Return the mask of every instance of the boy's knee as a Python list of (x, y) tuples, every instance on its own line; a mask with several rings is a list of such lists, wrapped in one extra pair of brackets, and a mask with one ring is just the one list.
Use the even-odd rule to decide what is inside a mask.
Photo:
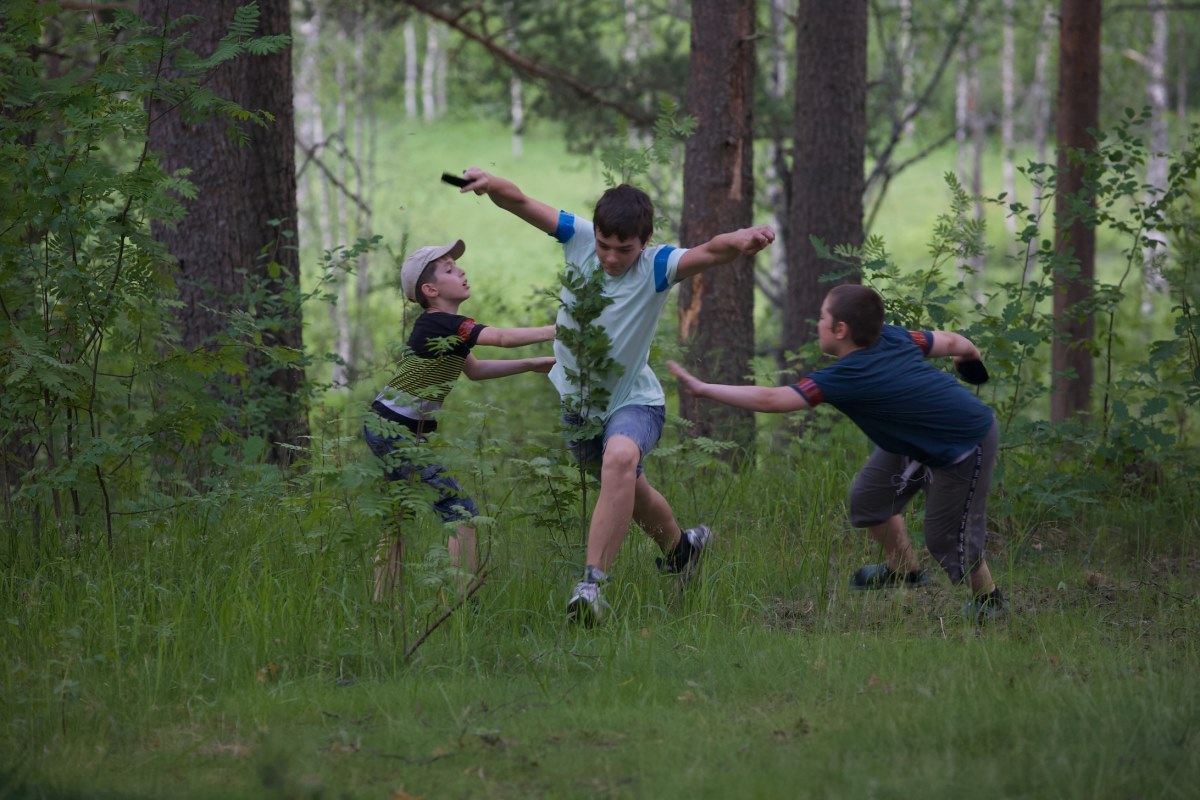
[(613, 436), (606, 444), (602, 459), (602, 472), (604, 476), (619, 477), (634, 476), (641, 457), (640, 449), (633, 440), (623, 436)]

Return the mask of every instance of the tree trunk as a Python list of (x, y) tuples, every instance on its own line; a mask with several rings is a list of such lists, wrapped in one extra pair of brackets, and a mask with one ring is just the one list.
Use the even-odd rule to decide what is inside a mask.
[[(1147, 202), (1153, 202), (1162, 196), (1168, 185), (1168, 97), (1166, 77), (1168, 30), (1168, 12), (1166, 6), (1158, 5), (1152, 13), (1152, 36), (1145, 60), (1147, 72), (1147, 97), (1151, 115), (1150, 123), (1151, 139), (1146, 171)], [(1162, 261), (1165, 257), (1167, 240), (1165, 234), (1159, 229), (1147, 231), (1147, 237), (1154, 243), (1144, 248), (1144, 277), (1146, 293), (1143, 309), (1148, 314), (1152, 295), (1166, 289), (1166, 282), (1162, 273)]]
[[(347, 98), (354, 90), (347, 80), (347, 65), (348, 51), (345, 27), (340, 23), (336, 27), (334, 76), (335, 118), (335, 138), (340, 145), (335, 164), (340, 187), (350, 187), (354, 155), (350, 150), (349, 121)], [(334, 335), (334, 350), (340, 363), (334, 363), (332, 382), (335, 388), (348, 388), (349, 367), (353, 362), (349, 308), (351, 290), (347, 273), (339, 271), (332, 287), (337, 300), (329, 307)], [(349, 216), (343, 191), (332, 187), (329, 196), (333, 202), (329, 212), (335, 224), (330, 226), (338, 237), (332, 240), (331, 246), (346, 245), (350, 234)]]
[[(766, 252), (766, 270), (758, 270), (758, 285), (776, 312), (783, 313), (783, 288), (786, 284), (786, 273), (788, 197), (786, 181), (789, 175), (785, 156), (787, 149), (783, 135), (775, 134), (767, 144), (766, 161), (764, 172), (769, 215), (768, 222), (776, 231), (776, 240)], [(769, 0), (770, 39), (771, 43), (769, 59), (770, 68), (767, 78), (767, 92), (773, 101), (782, 104), (788, 89), (788, 68), (784, 37), (788, 29), (788, 0)]]
[(434, 121), (437, 115), (435, 88), (435, 74), (438, 62), (438, 27), (431, 23), (426, 25), (426, 51), (421, 76), (422, 115), (426, 123)]
[[(1041, 23), (1037, 31), (1037, 46), (1033, 74), (1029, 96), (1029, 105), (1031, 112), (1031, 137), (1037, 164), (1047, 164), (1047, 144), (1049, 132), (1050, 110), (1049, 93), (1047, 89), (1047, 74), (1052, 35), (1055, 19), (1052, 5), (1048, 3), (1044, 6)], [(1031, 188), (1030, 213), (1035, 220), (1041, 223), (1044, 189), (1039, 180)], [(1022, 282), (1028, 281), (1036, 262), (1039, 237), (1035, 237), (1027, 245)]]
[(404, 57), (404, 94), (406, 117), (414, 120), (418, 115), (418, 90), (417, 86), (419, 71), (416, 31), (414, 21), (410, 18), (404, 23), (403, 30), (404, 46), (405, 50)]
[[(515, 158), (520, 158), (523, 152), (524, 112), (523, 83), (519, 74), (514, 68), (510, 73), (510, 110), (511, 132), (512, 137), (511, 148), (512, 153)], [(512, 52), (519, 52), (519, 40), (516, 26), (517, 18), (511, 3), (507, 8), (508, 14), (507, 45)]]
[[(376, 73), (372, 65), (378, 63), (377, 37), (369, 35), (369, 12), (365, 11), (357, 23), (355, 52), (357, 76), (357, 100), (354, 118), (355, 124), (356, 193), (361, 202), (357, 205), (356, 238), (369, 239), (373, 234), (372, 206), (366, 200), (373, 185), (375, 166), (375, 150), (377, 111), (376, 106), (376, 85), (372, 78)], [(370, 253), (364, 252), (358, 256), (355, 277), (355, 299), (350, 352), (352, 360), (348, 372), (350, 379), (354, 380), (373, 357), (372, 330), (368, 317), (370, 278)]]
[[(282, 246), (279, 229), (269, 222), (280, 219), (285, 229), (294, 229), (297, 217), (291, 48), (270, 56), (246, 56), (225, 64), (213, 72), (205, 87), (250, 109), (263, 109), (275, 118), (266, 128), (247, 127), (248, 142), (241, 146), (226, 135), (224, 122), (193, 123), (162, 102), (150, 103), (150, 148), (161, 153), (166, 171), (191, 168), (190, 180), (198, 187), (198, 198), (183, 201), (188, 214), (176, 227), (156, 226), (154, 232), (178, 261), (179, 313), (185, 347), (209, 346), (227, 325), (222, 312), (232, 311), (245, 286), (243, 272), (267, 280), (267, 265), (258, 257), (264, 246), (271, 245), (270, 256), (280, 267), (281, 278), (299, 283), (298, 252), (294, 246)], [(272, 409), (257, 427), (274, 443), (299, 443), (308, 430), (302, 372), (292, 368), (272, 371), (260, 385), (248, 385), (245, 407), (266, 403)], [(140, 13), (154, 25), (162, 25), (167, 16), (197, 15), (200, 20), (190, 27), (193, 48), (205, 55), (211, 53), (231, 22), (238, 0), (141, 0)], [(297, 301), (281, 294), (281, 318), (291, 323), (276, 331), (264, 331), (264, 343), (303, 351), (301, 309)], [(291, 34), (291, 20), (289, 0), (260, 0), (260, 31), (265, 34)], [(276, 447), (273, 454), (285, 461), (286, 450)]]
[[(1003, 41), (1001, 59), (1001, 78), (1002, 100), (1001, 123), (1002, 175), (1002, 189), (1005, 194), (1006, 205), (1016, 202), (1014, 155), (1014, 121), (1015, 65), (1016, 57), (1014, 15), (1014, 0), (1003, 0)], [(1015, 235), (1019, 222), (1014, 215), (1005, 213), (1005, 224), (1010, 235)]]
[(815, 338), (816, 323), (824, 296), (832, 284), (819, 282), (819, 277), (834, 267), (820, 260), (808, 237), (817, 236), (831, 246), (841, 244), (862, 245), (863, 236), (863, 213), (868, 15), (866, 0), (848, 0), (836, 3), (801, 0), (798, 6), (795, 93), (795, 139), (788, 227), (788, 280), (783, 323), (783, 347), (790, 351)]
[(1100, 63), (1101, 0), (1062, 0), (1060, 8), (1060, 56), (1056, 132), (1058, 151), (1058, 186), (1055, 199), (1055, 248), (1058, 253), (1070, 256), (1078, 270), (1060, 270), (1054, 276), (1054, 314), (1059, 328), (1052, 347), (1051, 419), (1058, 422), (1079, 415), (1086, 419), (1089, 413), (1094, 370), (1089, 348), (1094, 334), (1093, 314), (1079, 310), (1079, 305), (1089, 299), (1094, 274), (1095, 230), (1071, 211), (1068, 199), (1085, 191), (1082, 166), (1070, 158), (1070, 150), (1094, 151), (1096, 143), (1088, 129), (1098, 127)]
[[(751, 225), (754, 195), (752, 122), (755, 55), (753, 41), (755, 17), (753, 0), (693, 0), (687, 110), (698, 119), (697, 131), (685, 144), (684, 197), (680, 237), (683, 246), (698, 246), (719, 233)], [(680, 341), (688, 348), (686, 361), (717, 383), (743, 383), (753, 351), (754, 260), (740, 256), (735, 262), (703, 273), (683, 283), (679, 291)], [(682, 396), (681, 415), (695, 423), (694, 434), (736, 442), (742, 456), (752, 454), (754, 443), (754, 416), (749, 412), (718, 404), (700, 404), (694, 397)]]

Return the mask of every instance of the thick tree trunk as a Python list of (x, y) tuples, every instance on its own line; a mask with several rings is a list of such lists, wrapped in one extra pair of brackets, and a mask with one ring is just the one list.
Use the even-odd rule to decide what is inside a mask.
[[(234, 310), (233, 304), (245, 287), (243, 272), (266, 279), (267, 267), (258, 256), (264, 246), (272, 245), (270, 253), (285, 279), (299, 282), (298, 250), (284, 245), (270, 220), (282, 220), (283, 227), (293, 229), (297, 219), (291, 48), (271, 56), (245, 56), (215, 69), (205, 86), (249, 109), (267, 110), (275, 119), (265, 128), (248, 126), (248, 142), (241, 146), (226, 135), (224, 122), (192, 123), (161, 102), (151, 104), (150, 148), (163, 154), (167, 171), (189, 168), (199, 193), (195, 200), (185, 201), (188, 216), (175, 227), (157, 226), (154, 231), (179, 262), (180, 319), (185, 347), (210, 345), (227, 324), (221, 312)], [(272, 372), (261, 385), (247, 386), (247, 405), (267, 398), (274, 409), (262, 430), (273, 442), (299, 443), (308, 430), (301, 372), (289, 368)], [(163, 25), (165, 16), (197, 15), (201, 20), (192, 27), (192, 46), (202, 54), (210, 54), (230, 23), (241, 0), (141, 0), (140, 13), (154, 25)], [(300, 306), (293, 300), (279, 313), (290, 325), (264, 334), (265, 343), (303, 350)], [(291, 20), (289, 0), (259, 0), (261, 34), (291, 34)], [(287, 451), (277, 448), (275, 454), (282, 457)]]
[(1052, 374), (1051, 417), (1054, 422), (1089, 413), (1094, 369), (1089, 347), (1094, 334), (1094, 320), (1091, 313), (1079, 311), (1079, 305), (1090, 298), (1090, 285), (1094, 278), (1095, 230), (1070, 210), (1069, 198), (1083, 193), (1083, 167), (1070, 158), (1070, 150), (1094, 151), (1096, 143), (1089, 131), (1099, 125), (1101, 0), (1062, 0), (1060, 8), (1060, 55), (1056, 133), (1058, 148), (1058, 184), (1055, 207), (1056, 230), (1055, 251), (1070, 256), (1078, 270), (1061, 270), (1053, 277), (1055, 286), (1053, 307), (1058, 329), (1052, 348)]
[(831, 246), (842, 244), (861, 245), (863, 238), (863, 210), (868, 20), (868, 7), (865, 0), (848, 0), (836, 3), (802, 0), (798, 6), (794, 161), (791, 178), (791, 205), (788, 222), (788, 279), (783, 326), (783, 349), (791, 351), (814, 338), (821, 304), (831, 284), (818, 282), (821, 275), (832, 270), (834, 266), (819, 259), (808, 237), (817, 236)]
[[(753, 0), (693, 0), (692, 7), (691, 59), (687, 95), (687, 110), (698, 119), (697, 131), (685, 145), (684, 199), (680, 237), (684, 246), (697, 246), (719, 233), (751, 225), (754, 195), (752, 120), (755, 57), (753, 39), (755, 20)], [(686, 361), (716, 383), (744, 383), (753, 350), (753, 260), (742, 256), (734, 262), (705, 272), (681, 284), (679, 306), (681, 342), (688, 348)], [(755, 420), (749, 412), (684, 396), (681, 400), (681, 415), (695, 423), (694, 434), (736, 442), (743, 455), (753, 453)]]

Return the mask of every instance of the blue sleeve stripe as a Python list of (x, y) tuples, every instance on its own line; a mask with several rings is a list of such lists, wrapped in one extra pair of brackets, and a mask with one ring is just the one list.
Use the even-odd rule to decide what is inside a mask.
[(653, 266), (653, 270), (656, 292), (660, 293), (670, 288), (667, 278), (668, 264), (671, 253), (675, 251), (675, 247), (668, 245), (664, 245), (659, 249), (654, 258)]
[(570, 240), (574, 234), (574, 215), (560, 209), (557, 229), (552, 235), (560, 244), (564, 244)]

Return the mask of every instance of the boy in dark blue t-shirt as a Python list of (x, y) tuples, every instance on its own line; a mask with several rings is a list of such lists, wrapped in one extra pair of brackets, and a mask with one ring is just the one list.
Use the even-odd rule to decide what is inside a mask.
[(850, 519), (855, 527), (863, 527), (883, 546), (886, 562), (864, 566), (850, 578), (852, 589), (875, 589), (898, 585), (922, 586), (929, 582), (911, 545), (903, 518), (903, 511), (917, 491), (926, 490), (925, 544), (954, 583), (968, 582), (974, 596), (966, 611), (978, 619), (992, 619), (1005, 613), (1005, 599), (993, 580), (985, 560), (986, 500), (998, 446), (998, 428), (992, 410), (950, 375), (926, 362), (928, 357), (953, 356), (956, 364), (981, 358), (976, 346), (963, 336), (954, 332), (910, 331), (884, 323), (884, 299), (872, 288), (859, 285), (840, 285), (829, 291), (823, 304), (817, 329), (821, 351), (838, 359), (792, 385), (780, 387), (736, 386), (704, 383), (673, 362), (667, 364), (690, 393), (752, 411), (787, 412), (810, 408), (826, 401), (847, 415), (878, 446), (854, 480), (850, 495)]

